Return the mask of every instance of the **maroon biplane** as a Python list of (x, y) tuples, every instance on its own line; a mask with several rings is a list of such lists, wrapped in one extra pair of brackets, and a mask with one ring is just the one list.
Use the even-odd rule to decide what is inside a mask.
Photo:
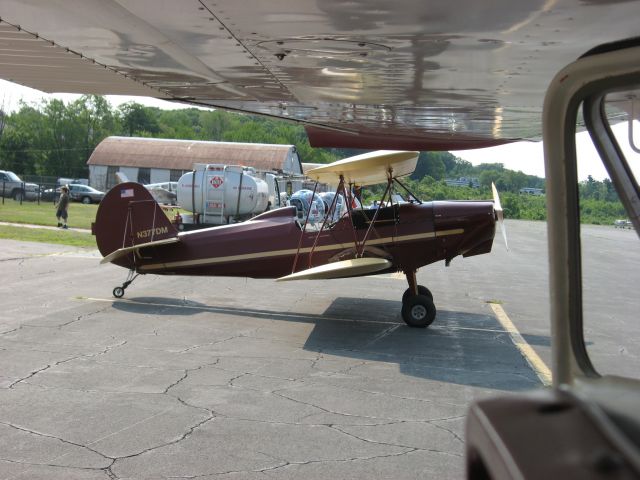
[[(447, 264), (458, 255), (466, 257), (490, 252), (494, 238), (496, 221), (502, 219), (502, 211), (494, 187), (494, 201), (446, 201), (420, 202), (408, 191), (413, 201), (405, 203), (391, 203), (394, 186), (406, 187), (397, 179), (414, 171), (419, 152), (378, 151), (346, 159), (309, 171), (308, 175), (314, 180), (338, 184), (337, 191), (322, 224), (311, 225), (308, 216), (301, 222), (294, 207), (285, 207), (263, 213), (246, 222), (187, 232), (179, 232), (144, 187), (136, 183), (122, 183), (110, 190), (99, 207), (93, 229), (104, 263), (110, 262), (130, 270), (128, 279), (112, 293), (119, 299), (138, 273), (275, 278), (281, 280), (342, 278), (402, 271), (406, 276), (409, 286), (402, 298), (402, 316), (407, 325), (424, 328), (433, 322), (436, 312), (431, 291), (416, 282), (416, 271), (421, 267), (443, 259)], [(386, 206), (370, 209), (352, 208), (351, 189), (352, 184), (369, 185), (383, 182), (387, 185), (379, 203)], [(345, 197), (346, 212), (333, 222), (339, 196)]]

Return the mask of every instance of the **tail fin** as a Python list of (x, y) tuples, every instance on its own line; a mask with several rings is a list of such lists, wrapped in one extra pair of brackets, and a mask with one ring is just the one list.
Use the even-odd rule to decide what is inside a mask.
[[(160, 206), (156, 202), (149, 191), (140, 184), (132, 182), (117, 184), (108, 192), (100, 203), (96, 216), (96, 220), (92, 225), (92, 232), (96, 237), (96, 243), (101, 254), (105, 257), (117, 250), (176, 237), (178, 233), (177, 229), (171, 223)], [(114, 263), (127, 268), (133, 268), (135, 259), (133, 253), (119, 258)]]
[(116, 179), (117, 179), (119, 184), (129, 182), (129, 180), (127, 176), (123, 172), (119, 171), (115, 173)]

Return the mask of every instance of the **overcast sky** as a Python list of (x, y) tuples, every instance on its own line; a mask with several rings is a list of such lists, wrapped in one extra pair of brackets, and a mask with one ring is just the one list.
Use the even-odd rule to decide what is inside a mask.
[[(503, 163), (507, 168), (544, 178), (544, 166), (542, 142), (518, 142), (512, 144), (476, 150), (452, 151), (451, 153), (476, 165), (483, 163)], [(59, 98), (67, 102), (77, 99), (80, 95), (64, 94), (48, 95), (36, 90), (0, 80), (0, 106), (7, 111), (12, 111), (17, 108), (21, 99), (28, 103), (37, 102), (44, 98)], [(598, 181), (608, 177), (586, 132), (577, 135), (579, 166), (579, 180), (585, 180), (589, 174)], [(185, 105), (144, 97), (106, 96), (113, 106), (117, 106), (128, 101), (135, 101), (144, 105), (167, 109), (188, 108)], [(627, 141), (622, 141), (621, 144), (630, 161), (640, 164), (640, 155), (632, 153)], [(626, 137), (627, 124), (621, 124), (614, 128), (616, 134)]]

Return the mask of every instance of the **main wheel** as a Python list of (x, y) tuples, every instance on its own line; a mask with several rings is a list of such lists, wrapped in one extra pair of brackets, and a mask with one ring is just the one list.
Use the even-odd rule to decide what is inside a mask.
[(115, 287), (112, 292), (114, 297), (118, 298), (122, 298), (124, 295), (125, 290), (121, 287)]
[(408, 298), (403, 302), (402, 313), (403, 320), (411, 327), (422, 328), (426, 328), (434, 321), (436, 314), (436, 308), (431, 298), (424, 295), (415, 295)]
[[(418, 285), (418, 294), (426, 296), (433, 300), (433, 296), (430, 290), (426, 287), (422, 285)], [(403, 294), (402, 299), (402, 300), (403, 305), (409, 297), (413, 295), (410, 288), (407, 288)]]
[(83, 204), (90, 204), (91, 202), (91, 198), (87, 196), (83, 196), (81, 201), (82, 201)]
[(24, 194), (22, 190), (15, 190), (13, 193), (13, 197), (15, 201), (20, 201), (24, 200)]

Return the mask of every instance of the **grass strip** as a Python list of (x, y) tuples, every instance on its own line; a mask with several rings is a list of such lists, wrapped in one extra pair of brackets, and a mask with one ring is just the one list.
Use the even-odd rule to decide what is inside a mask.
[[(0, 203), (0, 221), (12, 223), (19, 223), (54, 226), (58, 223), (55, 216), (56, 210), (52, 202), (26, 202), (20, 203), (11, 199), (5, 199), (4, 204)], [(68, 211), (69, 218), (68, 222), (71, 227), (87, 229), (91, 229), (91, 224), (95, 219), (98, 205), (94, 204), (87, 205), (79, 203), (71, 202)]]
[(6, 239), (22, 241), (28, 241), (55, 244), (59, 244), (80, 247), (85, 247), (96, 248), (96, 244), (95, 237), (91, 234), (76, 232), (69, 230), (54, 230), (0, 225), (0, 239)]

